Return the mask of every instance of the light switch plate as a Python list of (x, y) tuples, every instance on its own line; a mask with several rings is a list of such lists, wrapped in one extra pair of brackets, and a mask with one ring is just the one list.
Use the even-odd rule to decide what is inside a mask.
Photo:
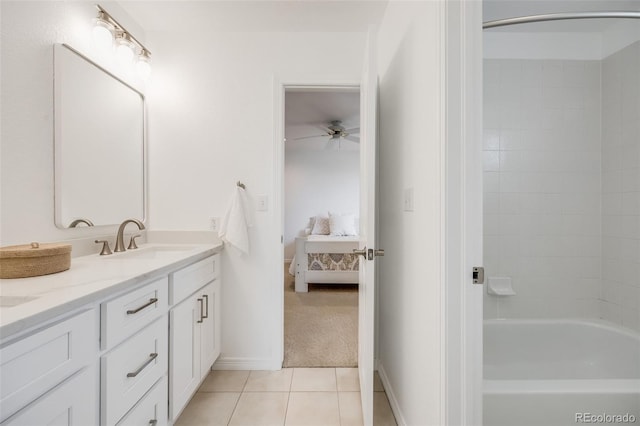
[(411, 212), (414, 211), (414, 191), (412, 187), (408, 188), (405, 188), (404, 193), (403, 211)]
[(267, 211), (268, 209), (268, 196), (266, 195), (259, 195), (257, 198), (257, 210), (260, 211)]

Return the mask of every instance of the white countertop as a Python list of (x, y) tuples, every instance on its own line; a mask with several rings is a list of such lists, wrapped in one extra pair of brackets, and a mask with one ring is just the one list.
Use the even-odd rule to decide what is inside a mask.
[(163, 276), (172, 271), (221, 251), (224, 245), (220, 244), (143, 244), (139, 249), (103, 256), (96, 254), (72, 258), (70, 269), (64, 272), (36, 277), (16, 279), (0, 279), (0, 297), (3, 305), (12, 301), (19, 301), (23, 298), (28, 300), (15, 306), (0, 307), (0, 341), (60, 315), (94, 302), (107, 298), (111, 295), (149, 280)]

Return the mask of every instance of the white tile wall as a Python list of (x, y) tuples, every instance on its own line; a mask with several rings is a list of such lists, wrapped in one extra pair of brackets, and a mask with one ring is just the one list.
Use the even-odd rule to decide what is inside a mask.
[[(524, 60), (485, 60), (484, 203), (485, 264), (487, 276), (510, 276), (517, 295), (508, 297), (498, 297), (485, 294), (485, 317), (596, 317), (600, 316), (602, 239), (601, 228), (601, 137), (600, 61)], [(610, 178), (621, 186), (622, 178), (620, 174)]]
[(603, 202), (602, 219), (602, 292), (599, 303), (600, 317), (640, 331), (640, 148), (640, 42), (637, 42), (603, 59), (602, 64), (602, 197)]
[(485, 295), (485, 317), (600, 317), (640, 331), (640, 41), (600, 61), (518, 60), (485, 60), (484, 203), (485, 264), (488, 276), (512, 276), (516, 296), (502, 298)]

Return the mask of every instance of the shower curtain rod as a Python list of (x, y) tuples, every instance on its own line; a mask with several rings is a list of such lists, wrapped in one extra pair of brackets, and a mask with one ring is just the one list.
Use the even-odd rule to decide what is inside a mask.
[(578, 12), (558, 13), (526, 16), (509, 18), (484, 22), (483, 25), (483, 29), (528, 23), (561, 20), (584, 19), (615, 18), (621, 18), (640, 19), (640, 11), (609, 11), (607, 12)]

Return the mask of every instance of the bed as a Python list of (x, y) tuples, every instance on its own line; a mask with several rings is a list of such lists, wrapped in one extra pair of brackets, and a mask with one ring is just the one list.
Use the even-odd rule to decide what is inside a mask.
[(358, 284), (359, 255), (353, 254), (353, 249), (359, 248), (359, 236), (352, 236), (308, 235), (307, 237), (296, 237), (296, 251), (290, 270), (295, 277), (295, 292), (308, 292), (308, 283), (337, 284)]

